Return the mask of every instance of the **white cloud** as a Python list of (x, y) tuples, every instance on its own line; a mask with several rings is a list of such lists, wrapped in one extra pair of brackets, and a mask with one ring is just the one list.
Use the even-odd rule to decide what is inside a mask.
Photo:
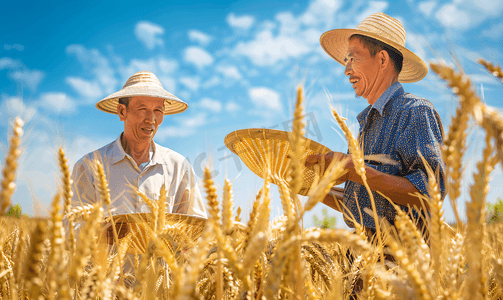
[(203, 68), (212, 64), (214, 60), (214, 59), (211, 54), (202, 48), (193, 46), (185, 49), (184, 54), (184, 59), (185, 61), (194, 65), (199, 69), (203, 69)]
[(500, 81), (495, 78), (497, 77), (487, 74), (469, 74), (469, 76), (471, 80), (475, 85), (482, 84), (496, 85), (500, 86), (501, 84), (501, 82)]
[(32, 118), (37, 113), (37, 109), (27, 104), (19, 97), (8, 97), (2, 96), (2, 102), (3, 102), (0, 114), (1, 119), (4, 120), (11, 119), (18, 116), (26, 122), (29, 122)]
[(161, 140), (161, 141), (171, 137), (186, 137), (191, 135), (195, 133), (197, 131), (193, 128), (186, 128), (174, 126), (170, 126), (166, 127), (163, 127), (159, 128), (155, 136), (157, 140), (158, 139)]
[(5, 50), (9, 50), (14, 49), (12, 50), (22, 51), (24, 50), (24, 46), (19, 44), (12, 44), (14, 45), (5, 44), (4, 47)]
[(495, 17), (500, 15), (503, 10), (503, 2), (501, 1), (489, 0), (467, 0), (461, 1), (457, 0), (454, 2), (460, 2), (465, 4), (466, 6), (464, 7), (470, 8), (470, 6), (472, 6), (476, 7), (488, 17)]
[(200, 81), (199, 77), (181, 77), (179, 80), (181, 84), (182, 84), (186, 87), (192, 90), (198, 90), (200, 85)]
[(423, 35), (417, 33), (413, 33), (409, 32), (408, 34), (407, 32), (406, 42), (406, 46), (411, 50), (424, 61), (428, 61), (428, 59), (426, 55), (425, 47), (428, 48), (429, 42), (427, 38)]
[(135, 59), (131, 59), (130, 63), (129, 64), (126, 68), (127, 71), (125, 73), (126, 77), (128, 78), (135, 73), (141, 71), (149, 71), (155, 73), (157, 68), (158, 63), (155, 59), (151, 58), (152, 59), (145, 60)]
[(171, 92), (175, 90), (176, 85), (174, 81), (173, 76), (176, 72), (179, 67), (179, 63), (177, 61), (163, 57), (158, 58), (151, 58), (146, 60), (136, 59), (131, 59), (128, 65), (120, 65), (118, 69), (120, 73), (124, 83), (125, 83), (127, 79), (135, 73), (141, 71), (149, 71), (155, 74), (161, 82), (162, 85)]
[(202, 84), (202, 87), (205, 89), (207, 89), (211, 87), (216, 86), (220, 84), (221, 84), (221, 79), (217, 76), (212, 76), (211, 78)]
[(247, 42), (239, 42), (235, 49), (235, 53), (241, 55), (248, 57), (253, 63), (259, 66), (268, 66), (273, 65), (280, 61), (284, 61), (293, 58), (297, 58), (310, 52), (314, 48), (307, 45), (302, 39), (297, 36), (273, 36), (272, 30), (264, 30), (258, 34), (254, 40)]
[(420, 3), (419, 2), (418, 8), (423, 14), (429, 17), (433, 11), (437, 4), (436, 1), (424, 1)]
[[(40, 101), (44, 108), (49, 111), (53, 112), (57, 114), (62, 113), (70, 113), (75, 111), (76, 105), (74, 100), (64, 93), (58, 92), (54, 93), (45, 93), (40, 96)], [(44, 106), (45, 103), (48, 107)]]
[(160, 140), (164, 140), (171, 137), (186, 137), (195, 134), (198, 128), (206, 124), (207, 120), (206, 119), (207, 114), (203, 113), (199, 113), (190, 117), (181, 118), (177, 119), (178, 125), (174, 126), (163, 127), (161, 126), (158, 130), (156, 134), (156, 138)]
[(226, 19), (228, 24), (232, 27), (238, 29), (244, 30), (248, 30), (253, 25), (255, 21), (254, 17), (253, 17), (249, 15), (236, 16), (234, 13), (230, 13), (227, 17)]
[(222, 74), (226, 77), (238, 80), (242, 78), (242, 76), (237, 67), (230, 65), (219, 65), (214, 69), (218, 72)]
[(189, 39), (190, 41), (199, 43), (200, 44), (203, 46), (206, 46), (211, 42), (212, 38), (211, 36), (203, 32), (196, 30), (190, 30), (188, 33)]
[(239, 111), (242, 108), (239, 105), (232, 101), (231, 101), (226, 104), (225, 109), (226, 111), (231, 113)]
[(365, 6), (369, 7), (363, 11), (356, 17), (356, 21), (357, 23), (361, 23), (364, 19), (373, 14), (379, 12), (384, 12), (387, 8), (389, 5), (389, 3), (385, 1), (371, 1)]
[(80, 45), (70, 45), (66, 47), (66, 52), (70, 54), (74, 54), (77, 58), (84, 66), (86, 69), (90, 69), (92, 74), (95, 76), (95, 81), (100, 84), (103, 93), (110, 94), (116, 91), (116, 89), (118, 82), (115, 76), (115, 70), (111, 66), (109, 60), (102, 55), (97, 49), (93, 49), (87, 50), (84, 46)]
[(178, 69), (179, 65), (177, 61), (175, 60), (167, 59), (162, 57), (158, 59), (158, 71), (161, 73), (168, 74), (172, 74)]
[(0, 58), (0, 70), (9, 69), (13, 69), (18, 68), (23, 66), (23, 64), (17, 60), (7, 57), (2, 57), (4, 58)]
[(435, 16), (442, 25), (449, 28), (461, 31), (467, 30), (485, 21), (485, 20), (499, 16), (503, 11), (503, 1), (485, 0), (454, 0), (450, 3), (444, 4), (437, 12)]
[(150, 50), (154, 49), (157, 45), (161, 46), (163, 45), (163, 41), (159, 36), (164, 34), (164, 28), (159, 25), (146, 21), (141, 21), (136, 24), (134, 32), (137, 39), (141, 42)]
[(206, 97), (202, 99), (199, 104), (201, 107), (209, 110), (216, 113), (220, 112), (222, 109), (222, 105), (220, 101)]
[(204, 113), (200, 113), (189, 117), (188, 117), (181, 119), (179, 123), (183, 126), (188, 128), (199, 127), (206, 124), (206, 116), (208, 116)]
[(99, 98), (103, 95), (100, 85), (95, 81), (90, 81), (83, 79), (79, 77), (73, 77), (69, 76), (64, 80), (83, 98), (84, 102), (93, 103)]
[(495, 40), (501, 39), (503, 36), (503, 21), (502, 23), (498, 23), (493, 25), (493, 26), (482, 31), (482, 36), (485, 37)]
[(446, 27), (451, 27), (463, 30), (470, 28), (470, 16), (468, 11), (461, 9), (457, 6), (453, 4), (446, 4), (441, 7), (436, 13), (436, 17), (439, 22)]
[(298, 59), (312, 52), (316, 53), (319, 48), (319, 38), (323, 32), (329, 29), (333, 29), (336, 21), (340, 19), (336, 17), (339, 10), (343, 3), (341, 0), (316, 0), (311, 2), (305, 12), (298, 16), (290, 12), (282, 12), (275, 15), (274, 21), (265, 21), (258, 25), (259, 29), (252, 40), (244, 41), (238, 43), (233, 50), (233, 55), (241, 55), (249, 58), (256, 66), (270, 66), (293, 59)]
[(341, 0), (315, 0), (310, 3), (305, 13), (300, 17), (300, 21), (304, 24), (310, 26), (315, 26), (321, 24), (325, 24), (325, 27), (331, 27), (335, 19), (334, 18), (335, 13), (339, 10), (343, 3)]
[(22, 86), (26, 87), (32, 91), (33, 92), (35, 92), (38, 86), (44, 77), (45, 76), (44, 72), (43, 72), (39, 70), (18, 70), (20, 71), (15, 71), (9, 74), (8, 76)]
[(273, 110), (281, 110), (281, 106), (280, 95), (275, 91), (269, 88), (265, 87), (256, 87), (248, 90), (249, 96), (253, 103), (258, 107), (262, 107), (269, 108)]
[(173, 94), (176, 92), (176, 82), (173, 78), (165, 76), (158, 76), (158, 78), (162, 85), (164, 89)]

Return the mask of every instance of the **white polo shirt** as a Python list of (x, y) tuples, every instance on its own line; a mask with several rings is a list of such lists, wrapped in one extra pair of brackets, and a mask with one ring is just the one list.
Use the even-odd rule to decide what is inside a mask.
[[(72, 187), (73, 193), (72, 206), (94, 203), (102, 200), (97, 185), (98, 179), (95, 171), (96, 159), (100, 160), (103, 164), (110, 191), (112, 215), (144, 212), (151, 212), (149, 207), (136, 193), (133, 187), (137, 188), (150, 199), (155, 201), (159, 199), (161, 187), (164, 183), (167, 191), (167, 212), (192, 215), (207, 218), (206, 211), (196, 180), (192, 166), (183, 156), (172, 150), (152, 142), (153, 157), (141, 170), (136, 163), (124, 150), (121, 143), (121, 135), (115, 141), (86, 155), (77, 162), (73, 168), (72, 177), (73, 182)], [(104, 208), (105, 215), (109, 215), (105, 206)]]

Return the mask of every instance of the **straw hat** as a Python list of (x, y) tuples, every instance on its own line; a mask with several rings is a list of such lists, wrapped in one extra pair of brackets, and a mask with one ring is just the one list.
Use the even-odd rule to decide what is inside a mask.
[[(234, 131), (230, 133), (225, 137), (224, 142), (228, 149), (237, 154), (249, 169), (262, 178), (268, 171), (271, 176), (271, 182), (275, 184), (283, 183), (287, 184), (287, 179), (290, 169), (290, 165), (291, 161), (289, 157), (290, 146), (289, 137), (289, 132), (277, 130), (260, 128), (252, 128)], [(307, 156), (320, 153), (324, 154), (330, 152), (330, 149), (316, 142), (306, 138), (305, 150), (299, 159), (304, 160)], [(300, 195), (308, 195), (310, 189), (317, 176), (315, 172), (303, 166), (302, 170), (302, 186), (299, 192)]]
[(399, 51), (403, 56), (403, 67), (398, 79), (399, 82), (408, 83), (418, 81), (425, 77), (428, 71), (427, 65), (416, 55), (405, 47), (405, 42), (406, 34), (403, 25), (397, 20), (383, 13), (375, 13), (365, 19), (354, 29), (337, 29), (326, 32), (320, 37), (320, 43), (322, 47), (331, 57), (344, 66), (345, 66), (344, 60), (348, 47), (349, 39), (352, 35), (357, 34), (370, 37), (385, 43)]
[(159, 98), (164, 99), (165, 108), (164, 115), (168, 115), (180, 113), (184, 111), (188, 108), (188, 104), (181, 100), (177, 97), (164, 89), (158, 79), (153, 73), (146, 71), (142, 71), (136, 73), (129, 78), (121, 90), (112, 94), (95, 104), (98, 109), (108, 113), (117, 114), (117, 107), (119, 98), (127, 97), (144, 96)]

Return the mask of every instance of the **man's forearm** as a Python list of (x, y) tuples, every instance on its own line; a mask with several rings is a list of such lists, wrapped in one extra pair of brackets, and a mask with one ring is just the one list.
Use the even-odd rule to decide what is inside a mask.
[[(391, 199), (394, 203), (406, 206), (408, 205), (423, 208), (421, 201), (418, 197), (410, 195), (419, 192), (417, 189), (407, 178), (388, 174), (376, 170), (370, 167), (366, 166), (366, 172), (367, 182), (371, 190), (380, 192), (387, 197)], [(360, 176), (355, 173), (357, 172), (351, 172), (348, 180), (364, 185)]]
[(341, 200), (336, 197), (333, 193), (329, 192), (325, 197), (322, 202), (324, 204), (335, 210), (340, 211), (338, 212), (343, 212), (341, 204)]

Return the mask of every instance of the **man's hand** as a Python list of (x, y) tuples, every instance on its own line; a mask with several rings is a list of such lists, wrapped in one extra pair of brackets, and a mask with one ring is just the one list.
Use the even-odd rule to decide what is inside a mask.
[(349, 180), (349, 176), (351, 172), (350, 172), (353, 165), (352, 162), (351, 155), (338, 152), (329, 152), (325, 154), (319, 154), (311, 155), (306, 158), (305, 165), (308, 169), (315, 171), (315, 165), (319, 166), (322, 161), (324, 156), (325, 161), (324, 164), (324, 170), (321, 170), (322, 173), (324, 173), (328, 167), (330, 163), (334, 160), (338, 161), (347, 160), (346, 163), (345, 168), (348, 172), (344, 173), (341, 177), (337, 179), (336, 184), (337, 185)]
[[(128, 234), (130, 230), (130, 225), (129, 227), (128, 223), (122, 222), (120, 222), (115, 224), (116, 229), (117, 231), (118, 239), (122, 239), (123, 238)], [(112, 224), (109, 224), (107, 229), (105, 230), (107, 243), (110, 245), (114, 245), (114, 237), (113, 228)]]

